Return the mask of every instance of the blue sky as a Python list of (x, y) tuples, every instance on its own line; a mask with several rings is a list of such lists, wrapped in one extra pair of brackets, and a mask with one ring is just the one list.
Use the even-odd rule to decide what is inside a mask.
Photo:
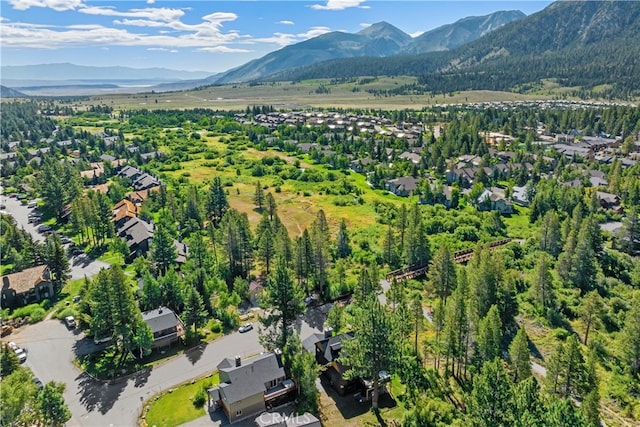
[(224, 71), (292, 43), (296, 43), (329, 31), (356, 32), (375, 22), (386, 21), (412, 36), (468, 16), (479, 16), (502, 10), (520, 10), (528, 15), (542, 10), (552, 1), (426, 1), (422, 0), (404, 1), (363, 0), (271, 1), (266, 0), (244, 1), (186, 1), (145, 0), (135, 1), (49, 0), (0, 0), (0, 58), (2, 65), (18, 65), (68, 62), (81, 65), (111, 66), (118, 65), (138, 68), (155, 67), (216, 72)]

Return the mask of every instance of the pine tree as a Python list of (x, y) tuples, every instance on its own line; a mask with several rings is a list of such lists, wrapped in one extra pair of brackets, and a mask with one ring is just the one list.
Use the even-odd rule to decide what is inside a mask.
[(305, 308), (303, 300), (304, 296), (303, 290), (292, 281), (289, 272), (283, 259), (279, 258), (277, 261), (276, 268), (267, 279), (267, 283), (265, 287), (263, 305), (268, 314), (260, 320), (265, 330), (260, 336), (260, 341), (263, 346), (271, 351), (277, 348), (282, 349), (286, 347), (293, 325), (299, 314), (303, 313)]
[(261, 185), (260, 181), (257, 181), (255, 189), (253, 199), (254, 204), (259, 211), (261, 212), (263, 209), (265, 202), (264, 190), (263, 189)]
[(60, 238), (57, 234), (54, 233), (47, 237), (46, 244), (46, 263), (52, 276), (53, 282), (59, 290), (66, 282), (70, 277), (70, 269), (69, 262)]
[(637, 320), (640, 319), (640, 293), (636, 292), (631, 299), (630, 310), (626, 313), (624, 326), (619, 336), (619, 340), (622, 353), (622, 359), (632, 375), (638, 375), (640, 372), (640, 322)]
[(388, 264), (391, 268), (397, 266), (398, 262), (397, 244), (395, 238), (391, 225), (389, 223), (385, 236), (383, 244), (383, 256), (384, 262)]
[(476, 375), (473, 380), (473, 388), (470, 398), (469, 407), (470, 421), (473, 426), (484, 427), (505, 427), (510, 426), (514, 423), (513, 406), (513, 395), (509, 379), (500, 359), (496, 358), (485, 363), (482, 367), (481, 372)]
[(258, 250), (259, 258), (265, 263), (265, 269), (267, 276), (270, 272), (270, 267), (271, 261), (274, 257), (276, 253), (275, 243), (275, 239), (269, 222), (267, 222), (265, 228), (263, 229), (258, 237)]
[(7, 344), (3, 342), (0, 346), (0, 375), (3, 379), (20, 367), (20, 362), (16, 354), (9, 348)]
[(170, 267), (174, 265), (177, 256), (177, 252), (173, 240), (167, 228), (163, 223), (159, 222), (156, 226), (151, 245), (151, 257), (155, 263), (155, 265), (160, 274), (164, 274), (168, 269)]
[(162, 305), (162, 292), (161, 288), (159, 284), (147, 270), (142, 278), (143, 284), (141, 301), (140, 302), (142, 309), (146, 311), (156, 309)]
[(375, 295), (358, 303), (356, 307), (356, 314), (353, 318), (354, 339), (343, 340), (341, 354), (339, 361), (345, 366), (350, 367), (346, 374), (349, 379), (358, 377), (371, 380), (373, 389), (372, 406), (374, 412), (378, 410), (380, 372), (385, 371), (391, 374), (395, 371), (396, 361), (399, 354), (398, 336), (393, 327), (394, 323), (391, 316), (379, 302)]
[(553, 280), (550, 269), (550, 262), (548, 256), (544, 254), (540, 254), (537, 261), (535, 271), (535, 276), (530, 290), (530, 294), (539, 312), (547, 315), (549, 310), (553, 309), (555, 304), (555, 298), (552, 283)]
[(552, 211), (548, 211), (544, 217), (540, 233), (540, 249), (548, 253), (555, 258), (558, 256), (561, 250), (561, 236), (558, 217), (556, 213)]
[(351, 248), (348, 235), (346, 223), (344, 219), (342, 219), (339, 228), (336, 240), (336, 258), (347, 258), (351, 253)]
[(271, 221), (273, 221), (275, 216), (277, 215), (277, 205), (275, 201), (274, 197), (271, 192), (268, 192), (266, 196), (266, 205), (268, 214)]
[(514, 427), (543, 427), (543, 423), (544, 409), (543, 404), (540, 399), (540, 391), (537, 380), (531, 376), (515, 385), (513, 390), (514, 402), (513, 408), (515, 421)]
[(480, 322), (478, 334), (478, 352), (481, 361), (486, 362), (492, 360), (501, 356), (501, 345), (502, 341), (501, 322), (497, 306), (493, 305), (489, 310), (486, 317), (481, 320)]
[(427, 264), (430, 260), (430, 252), (429, 241), (422, 221), (422, 217), (419, 206), (420, 205), (414, 204), (409, 212), (403, 252), (405, 264), (410, 266)]
[(429, 269), (428, 278), (435, 295), (442, 300), (444, 306), (446, 304), (447, 298), (456, 286), (456, 269), (452, 253), (447, 245), (442, 245), (435, 254), (430, 264)]
[(640, 224), (639, 209), (637, 205), (632, 205), (623, 221), (623, 226), (620, 238), (620, 246), (623, 251), (631, 254), (640, 249)]
[(524, 326), (521, 326), (516, 335), (509, 348), (509, 353), (514, 373), (514, 382), (518, 383), (532, 376), (530, 361), (530, 354), (528, 346), (528, 338)]
[(229, 206), (224, 189), (222, 185), (220, 177), (215, 177), (211, 185), (209, 195), (207, 202), (207, 216), (214, 225), (214, 227), (218, 228), (221, 220), (229, 208)]
[(598, 327), (600, 322), (600, 318), (603, 308), (602, 298), (600, 296), (597, 291), (594, 290), (586, 294), (581, 303), (579, 310), (579, 315), (585, 325), (584, 346), (588, 345), (588, 340), (589, 334), (592, 328), (594, 329)]
[(202, 298), (198, 291), (192, 286), (187, 286), (185, 292), (186, 294), (184, 298), (184, 310), (182, 314), (182, 317), (187, 327), (193, 326), (193, 333), (196, 338), (197, 336), (197, 329), (201, 327), (205, 324), (207, 316), (205, 306)]

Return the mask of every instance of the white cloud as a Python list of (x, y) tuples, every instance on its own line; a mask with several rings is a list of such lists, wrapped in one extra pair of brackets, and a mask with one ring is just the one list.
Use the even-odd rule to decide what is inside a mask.
[(176, 49), (172, 49), (168, 52), (171, 53), (177, 53), (180, 52)]
[(155, 47), (151, 47), (153, 48), (148, 48), (145, 50), (150, 51), (154, 51), (167, 52), (170, 50), (166, 48)]
[(147, 4), (154, 4), (155, 2), (155, 0), (147, 0)]
[(311, 5), (310, 7), (315, 10), (342, 10), (355, 7), (359, 8), (368, 9), (369, 6), (360, 5), (366, 1), (364, 0), (327, 0), (327, 3), (325, 5), (317, 4)]
[(294, 22), (289, 20), (280, 20), (282, 21), (278, 21), (277, 24), (286, 25), (294, 25)]
[(372, 25), (371, 23), (359, 23), (359, 26), (363, 28), (366, 28)]
[(250, 52), (252, 51), (244, 49), (236, 48), (230, 48), (226, 46), (217, 46), (213, 47), (206, 47), (195, 49), (200, 52), (217, 53), (245, 53)]
[(133, 9), (126, 11), (120, 11), (111, 6), (88, 6), (78, 9), (79, 12), (91, 15), (110, 16), (145, 19), (157, 21), (172, 22), (180, 19), (184, 15), (184, 11), (180, 9), (166, 8), (155, 8)]
[(8, 0), (14, 9), (19, 10), (26, 10), (32, 7), (50, 8), (56, 11), (60, 11), (71, 10), (75, 9), (83, 5), (83, 0)]
[(409, 34), (412, 38), (414, 38), (418, 37), (423, 34), (424, 34), (424, 31), (416, 31), (416, 32)]
[(299, 33), (297, 36), (305, 40), (308, 39), (330, 32), (331, 32), (331, 29), (327, 27), (321, 26), (317, 26), (315, 27), (311, 27), (307, 32), (303, 33)]

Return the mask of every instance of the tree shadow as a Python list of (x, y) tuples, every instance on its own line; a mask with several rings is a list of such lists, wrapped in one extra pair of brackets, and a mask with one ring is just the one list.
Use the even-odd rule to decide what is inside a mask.
[(192, 365), (193, 365), (198, 362), (201, 358), (206, 348), (207, 344), (206, 343), (202, 343), (190, 349), (186, 350), (185, 351), (184, 353), (186, 357)]
[(145, 386), (150, 376), (151, 372), (153, 368), (149, 367), (142, 370), (135, 374), (134, 379), (134, 385), (137, 389), (138, 388)]
[[(320, 377), (320, 383), (322, 388), (329, 398), (334, 401), (337, 409), (345, 420), (357, 417), (367, 412), (371, 409), (371, 401), (355, 398), (363, 393), (348, 393), (343, 396), (339, 395), (331, 385), (329, 381), (324, 375)], [(393, 408), (397, 406), (397, 403), (389, 393), (385, 393), (379, 395), (378, 404), (379, 408)], [(376, 415), (381, 426), (386, 424), (382, 419), (378, 410)]]
[(528, 348), (529, 350), (531, 355), (536, 359), (540, 360), (544, 360), (544, 358), (540, 351), (536, 345), (532, 340), (528, 339)]
[(120, 396), (127, 384), (127, 380), (123, 380), (110, 384), (106, 382), (102, 382), (94, 379), (85, 373), (81, 373), (76, 379), (78, 386), (79, 402), (90, 412), (96, 410), (105, 415), (113, 406)]
[(311, 307), (302, 315), (301, 319), (298, 319), (298, 327), (300, 321), (303, 320), (311, 327), (318, 330), (323, 330), (324, 325), (327, 317), (327, 311), (331, 308), (332, 304), (329, 303), (322, 306), (316, 307)]

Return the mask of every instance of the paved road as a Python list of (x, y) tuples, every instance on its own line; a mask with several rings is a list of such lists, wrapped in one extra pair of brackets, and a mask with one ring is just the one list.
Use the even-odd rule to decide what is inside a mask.
[[(257, 328), (244, 334), (234, 333), (223, 337), (206, 346), (190, 350), (188, 353), (174, 358), (157, 365), (147, 372), (111, 385), (96, 381), (81, 373), (73, 364), (73, 360), (76, 355), (90, 352), (94, 345), (78, 331), (70, 331), (60, 321), (51, 319), (21, 329), (11, 336), (12, 340), (28, 350), (28, 358), (26, 363), (44, 383), (53, 380), (66, 383), (65, 399), (72, 413), (72, 418), (66, 425), (71, 426), (134, 426), (144, 401), (161, 391), (193, 378), (212, 372), (223, 358), (237, 356), (247, 357), (264, 351), (258, 342)], [(312, 328), (306, 322), (299, 322), (298, 326), (302, 339), (321, 330)]]
[[(14, 217), (18, 226), (31, 234), (36, 241), (42, 242), (45, 240), (45, 236), (37, 231), (38, 224), (33, 224), (28, 222), (28, 215), (33, 209), (21, 204), (21, 202), (15, 198), (11, 198), (4, 196), (0, 196), (6, 207), (6, 212)], [(86, 276), (91, 277), (97, 274), (103, 268), (108, 268), (110, 264), (100, 261), (91, 259), (85, 255), (70, 258), (71, 276), (71, 280), (81, 279)]]

